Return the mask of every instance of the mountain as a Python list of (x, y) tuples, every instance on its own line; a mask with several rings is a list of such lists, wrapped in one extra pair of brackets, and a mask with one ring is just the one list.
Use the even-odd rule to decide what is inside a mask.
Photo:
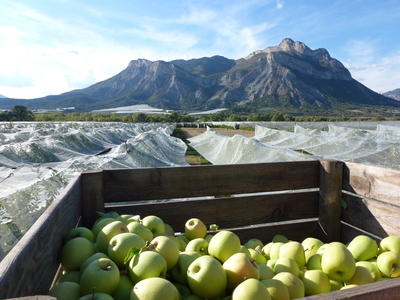
[(74, 107), (78, 110), (83, 111), (138, 104), (146, 104), (159, 108), (178, 110), (206, 110), (224, 107), (238, 107), (275, 108), (306, 109), (311, 107), (328, 109), (336, 105), (351, 104), (356, 107), (363, 104), (374, 105), (400, 106), (400, 102), (374, 92), (352, 78), (350, 73), (341, 62), (331, 57), (326, 49), (312, 50), (303, 43), (285, 38), (279, 45), (256, 51), (244, 58), (235, 60), (217, 56), (186, 60), (160, 61), (151, 61), (144, 59), (132, 60), (126, 69), (113, 77), (83, 89), (75, 90), (59, 95), (30, 100), (0, 99), (0, 108), (16, 103), (25, 105), (28, 109), (41, 108)]
[(0, 94), (0, 98), (8, 98), (4, 96)]
[(385, 96), (399, 101), (400, 101), (400, 88), (393, 90), (382, 94)]

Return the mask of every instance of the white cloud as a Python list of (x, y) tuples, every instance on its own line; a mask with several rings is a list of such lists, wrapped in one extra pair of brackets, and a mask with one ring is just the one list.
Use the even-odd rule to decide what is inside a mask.
[(277, 7), (278, 9), (282, 9), (284, 5), (284, 1), (280, 0), (277, 0), (276, 3), (277, 3)]

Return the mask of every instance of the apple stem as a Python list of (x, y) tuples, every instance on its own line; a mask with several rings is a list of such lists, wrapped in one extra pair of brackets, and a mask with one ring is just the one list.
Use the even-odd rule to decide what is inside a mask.
[(93, 287), (92, 290), (92, 300), (96, 299), (95, 298), (95, 293), (96, 287)]

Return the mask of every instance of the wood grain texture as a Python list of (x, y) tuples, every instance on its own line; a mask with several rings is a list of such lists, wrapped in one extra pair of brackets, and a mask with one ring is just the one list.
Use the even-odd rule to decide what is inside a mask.
[(400, 171), (383, 168), (352, 163), (345, 163), (344, 169), (343, 188), (344, 190), (366, 197), (396, 205), (396, 204), (400, 203)]
[(342, 208), (342, 220), (345, 222), (378, 236), (383, 237), (390, 235), (400, 235), (400, 226), (399, 222), (400, 218), (400, 207), (398, 206), (386, 204), (385, 202), (377, 201), (365, 198), (362, 198), (344, 193), (343, 198), (346, 203), (347, 208)]
[(17, 244), (0, 263), (0, 299), (5, 299), (15, 297), (20, 297), (34, 295), (46, 295), (48, 291), (59, 266), (59, 254), (61, 251), (64, 235), (67, 231), (76, 226), (81, 214), (81, 202), (76, 200), (81, 198), (81, 186), (80, 177), (75, 177), (63, 192), (46, 210)]
[(173, 227), (175, 231), (180, 232), (184, 231), (184, 225), (189, 218), (199, 218), (208, 226), (211, 224), (216, 224), (223, 228), (239, 227), (265, 223), (318, 217), (318, 191), (308, 192), (281, 194), (245, 196), (239, 197), (196, 200), (174, 201), (163, 202), (148, 204), (138, 204), (107, 207), (107, 211), (115, 211), (121, 214), (131, 214), (143, 216), (150, 215), (155, 215), (160, 217), (167, 223)]
[(307, 162), (294, 162), (234, 165), (191, 166), (167, 168), (154, 168), (123, 170), (110, 170), (104, 171), (104, 202), (120, 202), (144, 200), (180, 198), (238, 194), (271, 191), (313, 188), (318, 187), (319, 161), (309, 161)]
[(90, 229), (98, 217), (97, 211), (104, 212), (104, 203), (103, 176), (103, 171), (86, 171), (81, 173), (82, 189), (82, 195), (81, 199), (82, 205), (82, 224)]

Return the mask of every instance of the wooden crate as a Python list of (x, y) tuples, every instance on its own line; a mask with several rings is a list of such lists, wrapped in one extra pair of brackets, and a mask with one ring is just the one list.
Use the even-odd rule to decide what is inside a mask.
[[(366, 234), (378, 240), (389, 235), (400, 235), (399, 219), (400, 215), (400, 171), (332, 160), (272, 163), (236, 165), (168, 167), (90, 171), (84, 172), (75, 177), (59, 197), (50, 206), (0, 264), (0, 299), (46, 294), (53, 282), (59, 266), (59, 258), (64, 233), (78, 225), (91, 227), (98, 216), (96, 211), (156, 215), (172, 226), (176, 232), (183, 232), (186, 219), (197, 216), (207, 224), (218, 224), (221, 229), (228, 229), (236, 232), (244, 243), (251, 238), (258, 238), (267, 244), (277, 233), (298, 241), (310, 236), (319, 238), (325, 242), (336, 241), (348, 242), (358, 234)], [(303, 299), (395, 299), (400, 297), (400, 279), (394, 279), (345, 290), (332, 292)]]

